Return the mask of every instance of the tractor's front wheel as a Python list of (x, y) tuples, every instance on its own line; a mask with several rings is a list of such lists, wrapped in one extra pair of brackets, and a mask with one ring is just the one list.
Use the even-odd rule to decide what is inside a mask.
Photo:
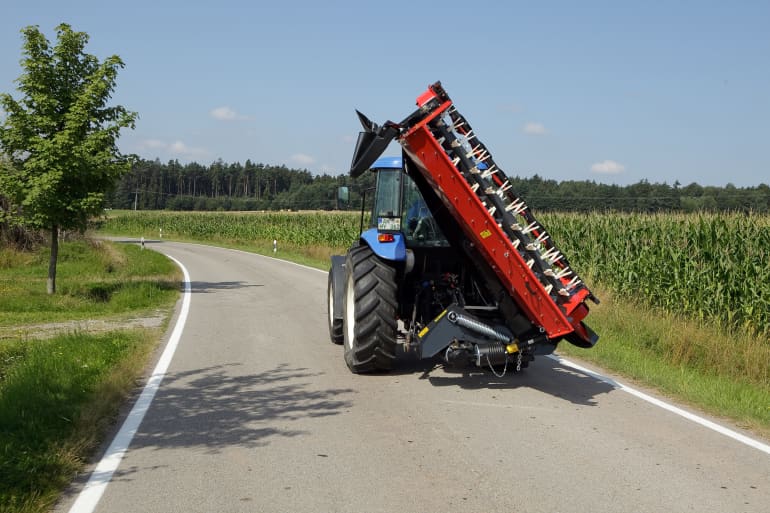
[(382, 260), (366, 244), (350, 249), (346, 258), (346, 276), (343, 303), (344, 356), (347, 365), (352, 372), (359, 373), (392, 369), (396, 359), (396, 343), (397, 323), (396, 319), (397, 293), (395, 281), (395, 269)]

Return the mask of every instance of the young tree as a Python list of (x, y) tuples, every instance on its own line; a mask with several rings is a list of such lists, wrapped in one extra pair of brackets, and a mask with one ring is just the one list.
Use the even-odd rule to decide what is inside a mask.
[(47, 289), (49, 294), (55, 293), (59, 229), (85, 229), (88, 219), (101, 210), (105, 198), (121, 175), (129, 170), (128, 158), (120, 154), (116, 142), (121, 128), (133, 128), (137, 114), (119, 106), (108, 106), (116, 81), (118, 69), (125, 65), (116, 54), (101, 62), (95, 56), (83, 53), (89, 38), (85, 32), (74, 32), (68, 24), (61, 24), (56, 29), (58, 41), (53, 47), (35, 25), (23, 28), (22, 74), (16, 81), (22, 98), (18, 101), (8, 94), (0, 94), (0, 106), (5, 112), (5, 118), (0, 121), (0, 151), (7, 161), (0, 182), (0, 195), (15, 206), (23, 222), (30, 227), (51, 230), (51, 245)]

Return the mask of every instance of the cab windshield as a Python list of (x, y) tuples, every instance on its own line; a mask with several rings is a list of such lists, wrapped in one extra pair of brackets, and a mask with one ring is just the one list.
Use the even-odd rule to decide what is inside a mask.
[(438, 226), (432, 214), (415, 184), (411, 178), (404, 173), (402, 191), (403, 205), (401, 223), (407, 246), (449, 246), (448, 242)]

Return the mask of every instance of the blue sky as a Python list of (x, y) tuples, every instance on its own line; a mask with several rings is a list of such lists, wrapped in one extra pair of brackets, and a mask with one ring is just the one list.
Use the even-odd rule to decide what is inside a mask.
[(359, 125), (353, 109), (359, 109), (375, 121), (400, 120), (413, 110), (415, 98), (438, 79), (507, 174), (562, 180), (592, 180), (623, 185), (642, 181), (690, 184), (751, 186), (770, 182), (770, 1), (531, 2), (474, 0), (470, 1), (261, 1), (221, 0), (214, 2), (147, 0), (118, 1), (3, 0), (0, 9), (0, 90), (18, 96), (13, 81), (21, 74), (21, 27), (35, 24), (54, 42), (56, 25), (63, 22), (91, 36), (87, 51), (101, 58), (117, 53), (127, 64), (119, 75), (113, 100), (140, 114), (135, 130), (122, 132), (120, 150), (150, 158), (208, 163), (216, 160), (281, 164), (318, 173), (339, 174), (348, 170)]

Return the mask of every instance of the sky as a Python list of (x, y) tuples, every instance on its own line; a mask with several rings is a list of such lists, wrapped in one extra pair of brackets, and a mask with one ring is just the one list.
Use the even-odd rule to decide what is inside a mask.
[[(14, 81), (19, 78), (23, 27), (36, 24), (53, 44), (57, 24), (64, 23), (91, 36), (86, 51), (102, 59), (117, 53), (124, 62), (112, 101), (138, 113), (136, 128), (121, 132), (119, 150), (146, 158), (208, 164), (217, 160), (282, 165), (330, 175), (348, 173), (359, 125), (355, 108), (377, 123), (401, 120), (414, 110), (416, 97), (438, 80), (507, 175), (562, 180), (588, 180), (625, 186), (645, 179), (651, 183), (752, 186), (770, 183), (770, 1), (566, 1), (468, 0), (317, 1), (303, 0), (132, 1), (0, 0), (0, 90), (20, 99)], [(387, 153), (398, 155), (401, 149), (394, 144)]]

